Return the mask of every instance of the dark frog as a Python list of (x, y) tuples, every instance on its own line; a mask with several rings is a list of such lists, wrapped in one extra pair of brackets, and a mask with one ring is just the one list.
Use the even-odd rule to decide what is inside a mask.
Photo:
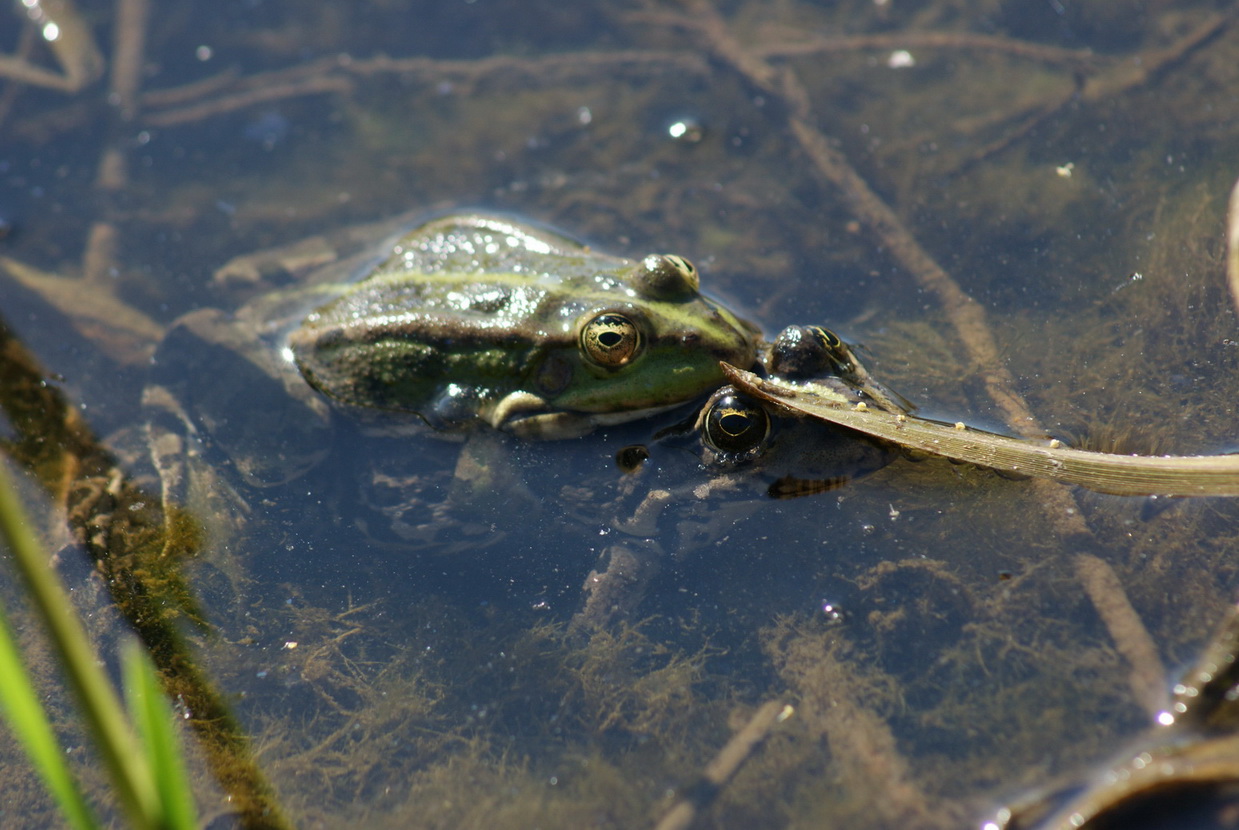
[[(632, 610), (642, 599), (646, 586), (668, 559), (681, 559), (734, 532), (739, 524), (770, 510), (770, 500), (815, 495), (840, 488), (885, 466), (898, 455), (892, 448), (855, 433), (761, 400), (728, 383), (714, 390), (693, 419), (668, 426), (655, 435), (652, 444), (626, 446), (617, 457), (617, 464), (629, 474), (629, 499), (622, 502), (609, 526), (618, 533), (616, 542), (606, 547), (585, 584), (587, 599), (575, 623), (600, 626)], [(790, 326), (762, 348), (756, 371), (791, 382), (811, 382), (817, 394), (849, 407), (873, 407), (901, 414), (911, 406), (872, 377), (851, 348), (831, 332), (818, 326)]]

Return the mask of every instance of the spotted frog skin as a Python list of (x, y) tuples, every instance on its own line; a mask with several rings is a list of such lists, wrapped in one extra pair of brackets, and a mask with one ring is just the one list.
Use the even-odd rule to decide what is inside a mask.
[(573, 437), (600, 425), (626, 421), (691, 400), (722, 382), (718, 361), (748, 366), (754, 362), (758, 332), (725, 307), (700, 293), (696, 268), (680, 256), (653, 254), (635, 261), (599, 253), (551, 232), (497, 217), (464, 214), (443, 217), (389, 238), (360, 262), (337, 263), (309, 276), (306, 285), (259, 300), (240, 312), (311, 385), (338, 406), (415, 414), (437, 430), (455, 431), (481, 423), (531, 439)]
[(602, 254), (550, 231), (505, 218), (468, 213), (421, 221), (403, 217), (234, 259), (216, 273), (216, 281), (232, 290), (249, 283), (254, 297), (232, 313), (210, 307), (186, 314), (172, 325), (158, 349), (146, 394), (154, 455), (166, 483), (184, 478), (184, 462), (197, 454), (200, 467), (228, 463), (247, 486), (268, 487), (298, 478), (327, 456), (335, 439), (334, 414), (343, 409), (369, 433), (407, 433), (410, 429), (456, 437), (487, 427), (525, 438), (567, 438), (689, 401), (721, 383), (720, 360), (748, 367), (755, 359), (759, 332), (723, 306), (699, 293), (696, 269), (681, 256), (652, 254), (636, 261)]

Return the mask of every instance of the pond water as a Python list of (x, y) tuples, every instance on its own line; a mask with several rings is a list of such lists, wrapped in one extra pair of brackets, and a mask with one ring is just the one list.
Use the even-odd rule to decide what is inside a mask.
[[(83, 296), (110, 296), (161, 328), (196, 308), (236, 309), (253, 291), (212, 277), (232, 257), (407, 212), (485, 209), (548, 225), (611, 254), (680, 253), (698, 264), (704, 287), (773, 335), (788, 324), (824, 324), (862, 347), (871, 371), (930, 416), (1122, 452), (1190, 454), (1233, 451), (1238, 336), (1224, 272), (1224, 228), (1239, 112), (1239, 37), (1215, 2), (1071, 4), (1024, 2), (671, 3), (167, 1), (150, 9), (135, 114), (121, 119), (102, 82), (75, 93), (0, 86), (0, 256), (77, 279), (102, 249), (106, 264)], [(174, 595), (206, 623), (192, 627), (149, 585), (201, 671), (247, 735), (256, 765), (296, 827), (555, 827), (655, 825), (762, 703), (776, 700), (796, 708), (699, 817), (705, 827), (954, 827), (974, 824), (1003, 799), (1097, 763), (1146, 727), (1173, 674), (1203, 643), (1237, 587), (1234, 499), (1123, 499), (906, 458), (823, 493), (774, 500), (762, 475), (716, 476), (701, 468), (690, 442), (654, 440), (689, 409), (544, 444), (489, 436), (466, 447), (427, 436), (373, 438), (343, 423), (323, 438), (327, 460), (291, 483), (253, 490), (234, 483), (208, 437), (202, 452), (224, 472), (184, 506), (203, 544), (175, 562)], [(0, 274), (0, 314), (138, 489), (152, 495), (161, 487), (144, 451), (142, 398), (156, 335)], [(587, 577), (617, 545), (639, 552), (650, 578), (627, 612), (598, 626), (574, 624)], [(126, 622), (72, 546), (60, 557), (107, 655)], [(42, 827), (51, 809), (27, 777), (0, 788), (5, 814)], [(218, 755), (191, 748), (205, 817), (225, 813)], [(82, 0), (80, 11), (110, 58), (119, 14), (103, 0)], [(968, 331), (929, 263), (977, 304)], [(634, 443), (652, 448), (638, 473), (621, 471), (615, 454)], [(1022, 400), (1037, 423), (1011, 423), (993, 388)], [(3, 437), (18, 446), (30, 429), (7, 401)], [(0, 23), (0, 50), (22, 49), (14, 16)], [(108, 148), (124, 162), (119, 182), (99, 183)], [(236, 421), (260, 418), (236, 389)], [(967, 344), (979, 337), (994, 344), (988, 365)], [(5, 769), (23, 769), (16, 748), (3, 746)], [(640, 512), (654, 490), (669, 494), (653, 513)]]

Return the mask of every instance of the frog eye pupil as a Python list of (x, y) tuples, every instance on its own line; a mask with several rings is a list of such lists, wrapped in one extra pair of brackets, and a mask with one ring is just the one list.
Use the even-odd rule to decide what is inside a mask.
[(821, 342), (830, 349), (837, 349), (842, 345), (842, 341), (831, 331), (819, 326), (810, 327)]
[(695, 267), (690, 261), (677, 255), (667, 255), (667, 259), (677, 268), (683, 272), (690, 275), (695, 273)]
[(723, 431), (732, 436), (739, 436), (752, 427), (753, 419), (749, 414), (737, 412), (729, 412), (724, 414), (719, 418), (718, 422)]
[(747, 397), (734, 394), (728, 394), (713, 402), (705, 417), (704, 426), (704, 439), (709, 446), (722, 453), (745, 453), (763, 444), (770, 433), (770, 419), (765, 409)]
[(580, 335), (580, 346), (583, 356), (594, 365), (606, 369), (617, 369), (628, 364), (639, 354), (642, 347), (642, 337), (639, 329), (627, 316), (613, 312), (607, 312), (595, 316), (582, 327)]

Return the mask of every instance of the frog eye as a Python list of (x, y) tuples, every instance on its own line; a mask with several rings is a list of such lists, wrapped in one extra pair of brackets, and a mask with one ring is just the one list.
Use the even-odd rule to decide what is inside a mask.
[(812, 325), (807, 327), (813, 335), (822, 343), (825, 348), (832, 350), (839, 350), (842, 346), (842, 342), (840, 338), (831, 331), (821, 326)]
[(627, 316), (614, 312), (607, 312), (595, 316), (583, 326), (580, 335), (580, 343), (583, 354), (591, 362), (600, 367), (608, 369), (617, 369), (628, 364), (640, 353), (642, 346), (642, 337), (639, 329)]
[(651, 254), (644, 259), (633, 272), (631, 280), (634, 286), (641, 294), (657, 299), (671, 300), (690, 297), (699, 291), (699, 278), (696, 268), (689, 260), (674, 254)]
[(705, 415), (703, 426), (704, 439), (709, 446), (722, 453), (744, 453), (761, 445), (770, 433), (770, 418), (766, 411), (751, 398), (738, 394), (727, 394), (712, 400)]
[(805, 326), (789, 326), (779, 333), (771, 345), (768, 368), (772, 374), (788, 379), (803, 379), (817, 377), (826, 372), (833, 364), (829, 347), (823, 338), (819, 336), (817, 327)]
[(807, 327), (813, 336), (822, 344), (827, 356), (838, 372), (846, 374), (851, 371), (852, 367), (849, 349), (835, 333), (821, 326), (812, 325)]
[(804, 379), (820, 377), (829, 372), (848, 374), (852, 369), (848, 347), (834, 333), (820, 326), (789, 326), (777, 336), (771, 346), (768, 368), (772, 374), (789, 379)]

